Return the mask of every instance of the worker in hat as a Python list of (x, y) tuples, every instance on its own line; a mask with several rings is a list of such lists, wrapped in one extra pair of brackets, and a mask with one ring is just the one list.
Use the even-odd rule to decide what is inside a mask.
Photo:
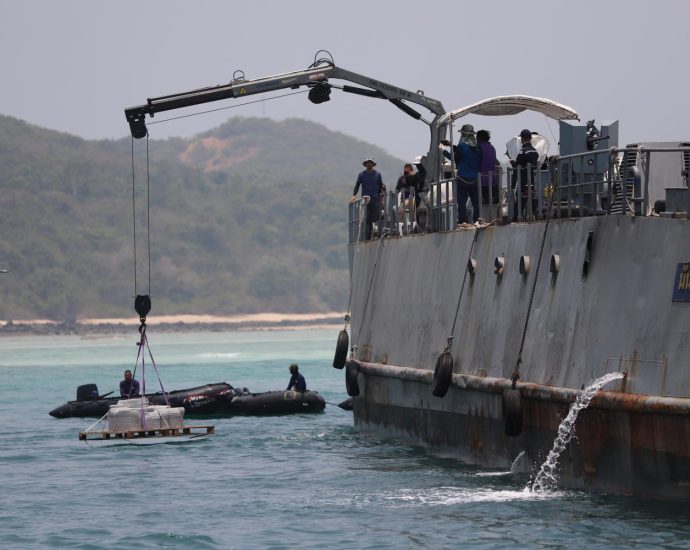
[[(470, 199), (473, 210), (473, 222), (476, 222), (479, 216), (479, 206), (478, 179), (480, 154), (474, 129), (471, 124), (464, 124), (460, 130), (460, 138), (458, 144), (453, 147), (453, 157), (455, 161), (457, 174), (456, 181), (456, 192), (458, 211), (458, 224), (468, 223), (467, 208), (467, 200)], [(450, 152), (444, 149), (442, 154), (447, 158), (451, 158)], [(441, 140), (441, 144), (446, 147), (452, 144), (447, 140)]]
[(286, 390), (290, 390), (303, 392), (306, 391), (306, 382), (304, 376), (299, 373), (299, 369), (297, 364), (291, 364), (289, 368), (290, 374), (291, 372), (291, 377)]
[[(510, 161), (514, 169), (511, 180), (511, 184), (515, 197), (513, 215), (513, 221), (517, 221), (518, 217), (524, 218), (528, 214), (532, 214), (536, 213), (538, 203), (533, 184), (539, 157), (539, 154), (532, 144), (532, 132), (528, 129), (523, 129), (520, 133), (521, 149), (517, 156), (515, 161)], [(528, 211), (528, 191), (530, 187), (532, 190), (532, 202), (530, 211)]]
[(375, 160), (369, 157), (363, 161), (364, 170), (358, 174), (352, 197), (350, 202), (355, 202), (357, 193), (361, 187), (362, 197), (368, 196), (369, 198), (367, 205), (366, 226), (365, 239), (370, 239), (372, 234), (373, 223), (379, 221), (380, 215), (380, 198), (383, 194), (385, 190), (381, 174), (373, 168), (376, 166)]

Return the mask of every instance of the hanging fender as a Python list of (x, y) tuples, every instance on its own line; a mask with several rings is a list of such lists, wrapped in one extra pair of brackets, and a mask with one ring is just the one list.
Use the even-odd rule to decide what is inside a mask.
[(342, 369), (345, 365), (347, 354), (349, 347), (349, 337), (347, 331), (343, 329), (340, 332), (338, 336), (333, 364), (333, 368)]
[(504, 423), (504, 431), (506, 436), (511, 437), (516, 437), (520, 435), (522, 431), (523, 418), (522, 399), (519, 389), (505, 389), (502, 395), (502, 412)]
[(360, 368), (359, 362), (352, 360), (348, 360), (345, 366), (345, 380), (347, 393), (350, 397), (354, 397), (360, 395), (360, 391), (358, 383), (357, 378)]
[(432, 395), (439, 397), (444, 397), (446, 394), (451, 383), (454, 365), (453, 357), (450, 351), (444, 351), (438, 358), (436, 364), (433, 377), (432, 386)]

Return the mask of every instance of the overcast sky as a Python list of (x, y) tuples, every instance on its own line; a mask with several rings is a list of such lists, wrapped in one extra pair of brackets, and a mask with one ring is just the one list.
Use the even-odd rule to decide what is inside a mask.
[[(621, 142), (690, 140), (690, 111), (688, 104), (690, 33), (690, 1), (682, 0), (644, 2), (616, 0), (540, 1), (521, 0), (461, 1), (280, 1), (160, 0), (74, 1), (0, 0), (0, 113), (87, 138), (118, 138), (129, 135), (123, 108), (144, 103), (147, 98), (228, 82), (239, 68), (251, 79), (307, 68), (320, 48), (331, 52), (338, 66), (415, 91), (421, 89), (449, 110), (492, 96), (518, 93), (546, 97), (573, 107), (583, 119), (619, 119)], [(387, 103), (334, 91), (328, 104), (312, 105), (303, 94), (150, 126), (151, 137), (186, 136), (217, 126), (231, 116), (266, 116), (280, 120), (290, 117), (304, 117), (380, 146), (399, 157), (408, 159), (428, 149), (427, 128)], [(526, 126), (551, 138), (558, 127), (541, 116), (525, 114), (506, 118), (473, 117), (466, 121), (490, 130), (497, 148)], [(195, 110), (240, 104), (241, 100), (228, 100)]]

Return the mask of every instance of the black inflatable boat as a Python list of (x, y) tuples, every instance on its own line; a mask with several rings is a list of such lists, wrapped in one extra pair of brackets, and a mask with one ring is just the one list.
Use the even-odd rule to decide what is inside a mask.
[[(185, 407), (185, 416), (205, 416), (221, 414), (227, 414), (231, 400), (239, 393), (246, 390), (237, 390), (227, 383), (222, 382), (181, 390), (167, 392), (168, 401), (172, 407)], [(68, 402), (50, 411), (50, 415), (57, 418), (76, 417), (100, 417), (106, 414), (110, 406), (116, 404), (122, 397), (107, 397), (111, 394), (99, 395), (96, 384), (88, 384), (77, 387), (77, 400)], [(145, 395), (153, 405), (166, 405), (165, 398), (162, 392)]]
[(319, 412), (325, 409), (325, 400), (316, 392), (307, 390), (303, 392), (289, 390), (291, 391), (273, 391), (261, 393), (248, 393), (234, 396), (231, 400), (229, 413), (235, 415), (262, 415), (299, 413), (308, 412)]

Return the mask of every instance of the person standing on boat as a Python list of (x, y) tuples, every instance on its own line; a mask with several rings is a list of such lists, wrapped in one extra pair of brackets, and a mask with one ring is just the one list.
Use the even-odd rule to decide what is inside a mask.
[(140, 386), (137, 380), (133, 379), (131, 371), (129, 369), (124, 371), (124, 379), (120, 383), (120, 393), (121, 397), (126, 397), (126, 398), (139, 396), (140, 390)]
[(490, 132), (486, 130), (479, 130), (476, 135), (479, 149), (479, 169), (482, 194), (482, 204), (489, 204), (489, 195), (491, 192), (491, 198), (494, 204), (499, 203), (498, 188), (498, 179), (496, 153), (494, 146), (490, 142)]
[(513, 221), (516, 221), (518, 217), (518, 196), (521, 195), (522, 201), (522, 209), (521, 216), (524, 217), (527, 213), (528, 187), (532, 187), (532, 214), (536, 214), (537, 204), (537, 198), (534, 192), (534, 188), (533, 184), (539, 157), (539, 154), (532, 144), (532, 132), (528, 129), (523, 129), (520, 133), (520, 137), (522, 145), (521, 149), (516, 158), (511, 164), (514, 168), (511, 180), (511, 186), (514, 192), (515, 196), (513, 216)]
[(396, 189), (397, 192), (403, 191), (403, 200), (401, 202), (407, 210), (411, 208), (410, 190), (413, 189), (415, 192), (415, 206), (418, 207), (421, 199), (420, 194), (424, 187), (426, 175), (426, 170), (421, 161), (416, 164), (418, 172), (414, 173), (414, 168), (412, 163), (405, 163), (403, 170), (403, 175), (397, 180)]
[[(467, 208), (467, 199), (470, 199), (473, 209), (473, 222), (476, 222), (479, 216), (479, 206), (477, 180), (479, 169), (479, 150), (473, 126), (465, 123), (460, 130), (460, 138), (458, 144), (453, 147), (453, 156), (457, 170), (456, 185), (456, 193), (458, 209), (458, 223), (468, 223)], [(441, 144), (450, 147), (451, 143), (447, 140), (442, 140)], [(446, 158), (451, 158), (450, 153), (444, 149), (443, 153)]]
[(367, 205), (367, 209), (365, 239), (370, 239), (372, 234), (372, 228), (373, 222), (378, 222), (380, 215), (380, 197), (383, 193), (385, 189), (381, 174), (373, 168), (377, 165), (372, 158), (367, 158), (363, 163), (366, 169), (359, 173), (356, 182), (351, 200), (351, 202), (355, 202), (357, 193), (361, 185), (362, 193), (362, 197), (369, 196), (369, 201)]
[(304, 376), (299, 373), (297, 364), (291, 364), (289, 368), (290, 374), (291, 372), (291, 377), (287, 387), (287, 391), (291, 390), (303, 392), (306, 391), (306, 382)]

